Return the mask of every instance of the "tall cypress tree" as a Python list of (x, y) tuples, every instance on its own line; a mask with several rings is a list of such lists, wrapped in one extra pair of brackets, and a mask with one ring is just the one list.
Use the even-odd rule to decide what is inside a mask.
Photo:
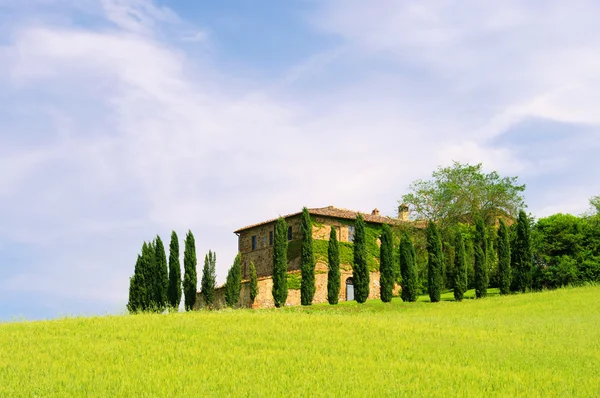
[(315, 260), (313, 251), (312, 224), (308, 210), (305, 206), (302, 211), (301, 228), (301, 248), (300, 259), (301, 281), (301, 305), (311, 305), (315, 294)]
[(155, 301), (157, 306), (157, 310), (162, 312), (166, 308), (168, 299), (167, 294), (169, 284), (167, 260), (163, 242), (158, 234), (154, 243), (155, 249), (156, 272), (157, 276), (155, 280)]
[(462, 301), (462, 300), (467, 289), (467, 276), (466, 255), (463, 235), (458, 229), (456, 233), (455, 243), (456, 251), (455, 249), (454, 270), (454, 297), (456, 301)]
[(253, 304), (258, 294), (258, 283), (257, 272), (255, 266), (253, 262), (250, 262), (249, 271), (250, 284), (249, 289), (250, 302)]
[(510, 294), (511, 276), (511, 267), (510, 262), (511, 258), (510, 247), (510, 239), (508, 229), (503, 219), (499, 219), (499, 223), (498, 238), (497, 242), (498, 260), (499, 286), (501, 294)]
[(143, 271), (145, 284), (145, 296), (143, 302), (143, 311), (155, 311), (157, 308), (155, 290), (157, 274), (156, 270), (155, 249), (153, 242), (144, 242), (141, 255), (141, 267)]
[(226, 282), (225, 293), (226, 304), (230, 307), (236, 307), (239, 303), (240, 299), (241, 283), (241, 255), (242, 254), (238, 253), (235, 258), (233, 264), (228, 273)]
[(474, 280), (476, 295), (477, 298), (482, 298), (486, 297), (487, 293), (488, 280), (487, 273), (487, 268), (488, 266), (486, 253), (487, 247), (485, 226), (482, 218), (478, 217), (476, 221), (476, 229), (474, 247), (475, 251), (474, 276)]
[(428, 289), (431, 302), (439, 302), (441, 297), (442, 275), (444, 258), (443, 257), (441, 238), (438, 230), (434, 222), (430, 220), (427, 224), (426, 234), (427, 238), (428, 264)]
[(280, 216), (276, 222), (274, 238), (273, 259), (273, 284), (272, 293), (274, 300), (274, 305), (278, 308), (285, 305), (288, 296), (287, 277), (287, 248), (288, 244), (287, 237), (287, 222)]
[(188, 230), (185, 240), (184, 255), (184, 274), (183, 283), (184, 303), (186, 311), (191, 311), (195, 305), (197, 290), (197, 260), (196, 255), (195, 240), (192, 232)]
[(329, 303), (333, 305), (337, 304), (339, 299), (339, 294), (341, 286), (340, 264), (339, 253), (339, 246), (337, 238), (337, 233), (335, 228), (331, 228), (328, 249), (328, 285), (327, 283), (328, 294), (327, 298)]
[(380, 297), (383, 302), (390, 302), (392, 299), (392, 295), (394, 283), (393, 245), (393, 238), (391, 229), (389, 225), (384, 224), (382, 228), (380, 251)]
[(516, 237), (512, 251), (512, 268), (514, 275), (514, 280), (515, 290), (525, 292), (531, 289), (532, 285), (532, 273), (533, 259), (531, 246), (529, 221), (526, 214), (523, 210), (520, 210), (518, 217), (516, 228)]
[(181, 286), (181, 272), (179, 256), (179, 244), (178, 237), (175, 231), (172, 231), (170, 244), (169, 247), (169, 276), (168, 299), (170, 307), (175, 310), (179, 308), (182, 293)]
[(201, 286), (201, 293), (204, 299), (206, 306), (210, 308), (213, 304), (215, 295), (216, 275), (216, 254), (209, 250), (208, 254), (205, 257), (202, 275)]
[(401, 238), (399, 252), (399, 259), (401, 279), (401, 297), (404, 302), (415, 302), (417, 298), (417, 277), (415, 263), (415, 259), (416, 257), (414, 247), (410, 238), (407, 232), (404, 232)]
[(366, 236), (365, 231), (365, 223), (361, 214), (358, 214), (355, 223), (355, 231), (353, 249), (354, 247), (354, 255), (353, 278), (355, 298), (358, 303), (363, 303), (368, 299), (370, 287), (370, 276), (367, 261)]
[(144, 275), (142, 267), (142, 260), (140, 255), (138, 254), (133, 276), (130, 278), (129, 297), (127, 308), (130, 313), (136, 313), (143, 310), (144, 306), (144, 302), (146, 295), (146, 288), (144, 279)]

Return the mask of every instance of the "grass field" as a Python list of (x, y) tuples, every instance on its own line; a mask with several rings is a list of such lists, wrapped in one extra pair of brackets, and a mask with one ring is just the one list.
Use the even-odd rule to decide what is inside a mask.
[(360, 305), (349, 303), (337, 306), (320, 305), (309, 308), (289, 308), (278, 310), (203, 312), (156, 315), (114, 316), (0, 324), (0, 396), (94, 396), (99, 397), (142, 396), (399, 396), (600, 396), (600, 287), (581, 287), (540, 293), (432, 304), (427, 302), (405, 303), (395, 299), (390, 305), (375, 301)]

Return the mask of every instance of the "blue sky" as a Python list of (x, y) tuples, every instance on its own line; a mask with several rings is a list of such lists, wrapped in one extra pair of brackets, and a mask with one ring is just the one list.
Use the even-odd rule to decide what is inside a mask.
[(456, 161), (483, 162), (485, 169), (518, 176), (527, 186), (528, 210), (540, 218), (557, 212), (584, 213), (589, 197), (599, 194), (600, 144), (600, 30), (596, 20), (600, 7), (597, 1), (447, 1), (431, 3), (384, 0), (225, 1), (211, 2), (128, 0), (0, 0), (0, 320), (49, 318), (65, 315), (119, 313), (125, 309), (129, 277), (142, 242), (160, 234), (165, 242), (174, 228), (182, 239), (189, 228), (195, 233), (199, 259), (210, 249), (217, 251), (218, 278), (222, 282), (236, 251), (235, 228), (307, 207), (332, 205), (366, 211), (377, 207), (390, 216), (412, 180), (428, 177), (436, 167)]

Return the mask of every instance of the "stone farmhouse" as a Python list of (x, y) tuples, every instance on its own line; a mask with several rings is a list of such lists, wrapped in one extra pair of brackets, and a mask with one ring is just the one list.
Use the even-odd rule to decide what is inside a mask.
[[(330, 206), (329, 207), (308, 209), (313, 226), (312, 231), (316, 265), (315, 270), (315, 279), (316, 289), (313, 303), (327, 302), (327, 248), (331, 229), (335, 228), (340, 246), (340, 301), (354, 300), (352, 274), (352, 245), (354, 234), (354, 223), (359, 212)], [(238, 238), (238, 250), (241, 256), (242, 285), (240, 303), (241, 307), (266, 308), (274, 306), (272, 295), (272, 278), (274, 231), (277, 218), (244, 227), (234, 231)], [(379, 298), (379, 239), (381, 226), (386, 223), (392, 226), (408, 223), (408, 207), (402, 204), (398, 209), (398, 218), (381, 216), (377, 208), (370, 213), (361, 213), (366, 223), (367, 246), (371, 255), (369, 259), (370, 279), (370, 290), (369, 299)], [(288, 240), (288, 297), (285, 305), (300, 305), (300, 292), (299, 288), (300, 274), (301, 211), (283, 216), (288, 226), (287, 236)], [(255, 266), (258, 277), (258, 294), (253, 304), (249, 301), (249, 271), (251, 261)], [(224, 307), (224, 289), (221, 287), (216, 290), (215, 307)], [(203, 307), (203, 297), (198, 293), (197, 307)]]

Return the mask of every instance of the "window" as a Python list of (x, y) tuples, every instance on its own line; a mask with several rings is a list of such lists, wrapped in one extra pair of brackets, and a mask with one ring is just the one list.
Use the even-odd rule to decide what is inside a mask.
[(255, 250), (257, 246), (257, 241), (256, 236), (253, 236), (251, 237), (252, 241), (252, 250)]
[(354, 240), (355, 227), (353, 225), (349, 225), (348, 228), (348, 240), (349, 242), (353, 242)]
[(274, 242), (274, 238), (273, 231), (270, 231), (269, 234), (269, 245), (272, 246)]
[(337, 240), (340, 241), (341, 237), (341, 227), (339, 226), (333, 226), (335, 227), (331, 227), (335, 229), (336, 233)]
[(288, 241), (291, 241), (293, 236), (292, 233), (292, 228), (290, 225), (288, 228)]

